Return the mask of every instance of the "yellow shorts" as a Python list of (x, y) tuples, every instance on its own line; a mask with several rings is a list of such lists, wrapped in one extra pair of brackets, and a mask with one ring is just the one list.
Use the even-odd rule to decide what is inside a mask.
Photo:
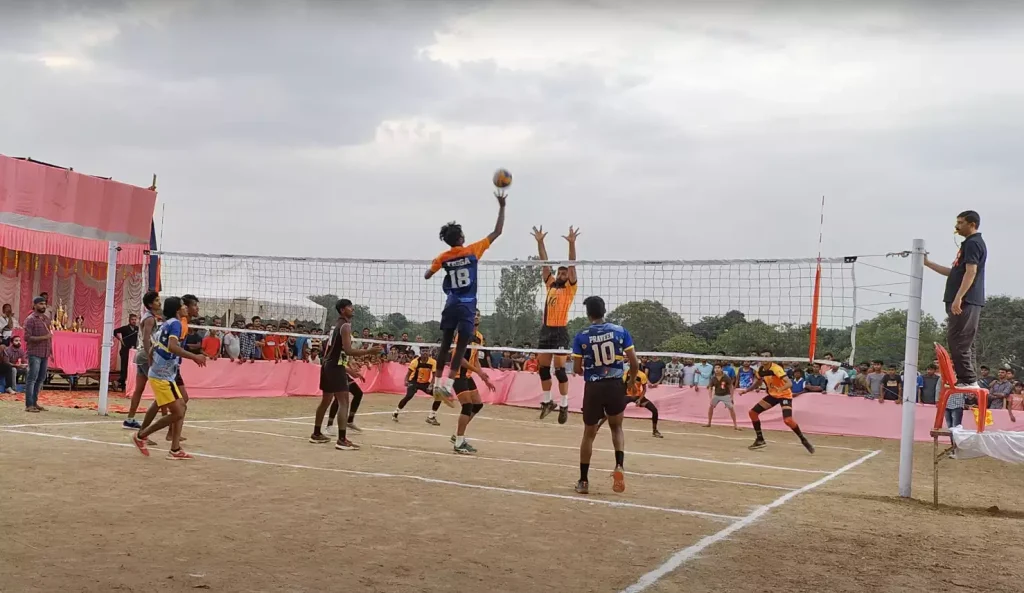
[(162, 407), (170, 404), (177, 400), (182, 399), (182, 396), (177, 386), (174, 382), (150, 377), (148, 381), (154, 395), (157, 405)]

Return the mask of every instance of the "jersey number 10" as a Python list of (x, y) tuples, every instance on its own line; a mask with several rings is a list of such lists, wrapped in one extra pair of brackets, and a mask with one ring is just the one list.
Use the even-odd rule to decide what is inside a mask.
[(458, 268), (456, 269), (451, 269), (448, 273), (451, 286), (457, 288), (465, 288), (471, 284), (470, 273), (469, 268)]
[(616, 363), (615, 350), (615, 345), (613, 341), (606, 341), (595, 345), (592, 349), (593, 357), (595, 366), (610, 366)]

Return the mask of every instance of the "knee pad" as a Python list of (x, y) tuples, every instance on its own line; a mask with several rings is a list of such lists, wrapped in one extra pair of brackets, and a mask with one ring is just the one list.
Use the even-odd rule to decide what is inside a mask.
[(564, 368), (557, 368), (554, 373), (556, 378), (559, 383), (568, 383), (568, 377), (566, 372)]
[(483, 408), (485, 404), (479, 403), (481, 404), (472, 404), (472, 415), (474, 416), (478, 414)]
[(539, 369), (538, 373), (542, 381), (550, 381), (552, 377), (551, 370), (549, 366), (544, 366)]
[(473, 413), (473, 404), (469, 403), (465, 403), (461, 405), (461, 415), (466, 415), (464, 416), (472, 417)]

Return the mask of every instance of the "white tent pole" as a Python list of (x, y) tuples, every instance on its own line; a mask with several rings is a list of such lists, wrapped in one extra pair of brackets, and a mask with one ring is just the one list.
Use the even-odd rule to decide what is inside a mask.
[(111, 360), (111, 351), (113, 344), (114, 318), (115, 312), (114, 298), (117, 267), (117, 255), (120, 249), (116, 241), (109, 241), (108, 246), (108, 255), (104, 317), (101, 344), (101, 357), (98, 411), (99, 415), (107, 416), (108, 398)]

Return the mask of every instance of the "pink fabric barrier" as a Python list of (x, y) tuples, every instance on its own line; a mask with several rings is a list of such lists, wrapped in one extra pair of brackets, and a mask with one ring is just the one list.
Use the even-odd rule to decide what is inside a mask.
[[(49, 362), (50, 368), (58, 368), (66, 374), (80, 374), (86, 371), (100, 369), (100, 357), (101, 335), (92, 333), (60, 332), (54, 332), (52, 343), (52, 356)], [(13, 334), (23, 337), (24, 328), (15, 329)], [(118, 360), (117, 356), (112, 356), (113, 372), (116, 368)]]
[[(205, 398), (267, 397), (319, 395), (319, 366), (302, 362), (258, 362), (241, 365), (227, 360), (216, 360), (201, 369), (186, 360), (182, 366), (182, 375), (190, 397)], [(803, 394), (794, 401), (794, 414), (803, 431), (809, 433), (898, 439), (900, 435), (902, 407), (891, 402), (884, 403), (839, 395)], [(488, 370), (488, 374), (497, 390), (489, 392), (481, 381), (477, 381), (485, 403), (533, 408), (540, 408), (540, 380), (535, 373)], [(706, 390), (664, 386), (648, 390), (648, 398), (658, 406), (660, 419), (702, 424), (706, 422), (709, 398)], [(390, 363), (384, 366), (364, 370), (365, 381), (360, 382), (364, 392), (371, 393), (405, 394), (405, 365)], [(922, 404), (917, 408), (915, 440), (930, 441), (930, 429), (934, 420), (935, 406)], [(748, 411), (765, 394), (756, 392), (735, 398), (739, 425), (749, 427)], [(777, 407), (761, 415), (764, 430), (790, 431), (782, 422), (781, 410)], [(572, 375), (570, 379), (570, 410), (579, 411), (582, 405), (583, 383), (581, 378)], [(993, 412), (995, 423), (991, 430), (1023, 430), (1024, 423), (1010, 424), (1006, 410), (997, 410)], [(715, 425), (732, 425), (727, 410), (720, 406), (715, 413)], [(649, 418), (651, 414), (645, 409), (630, 405), (625, 412), (628, 417)], [(964, 427), (974, 429), (973, 416), (968, 412), (964, 416)], [(130, 371), (128, 392), (133, 389), (137, 374)], [(151, 395), (147, 386), (146, 397)]]
[[(114, 240), (125, 243), (149, 244), (151, 224), (157, 192), (115, 181), (0, 155), (0, 222), (23, 228), (104, 242)], [(21, 249), (36, 253), (47, 253), (39, 249)], [(78, 259), (87, 259), (78, 256), (64, 255)], [(107, 261), (105, 257), (96, 261)]]

